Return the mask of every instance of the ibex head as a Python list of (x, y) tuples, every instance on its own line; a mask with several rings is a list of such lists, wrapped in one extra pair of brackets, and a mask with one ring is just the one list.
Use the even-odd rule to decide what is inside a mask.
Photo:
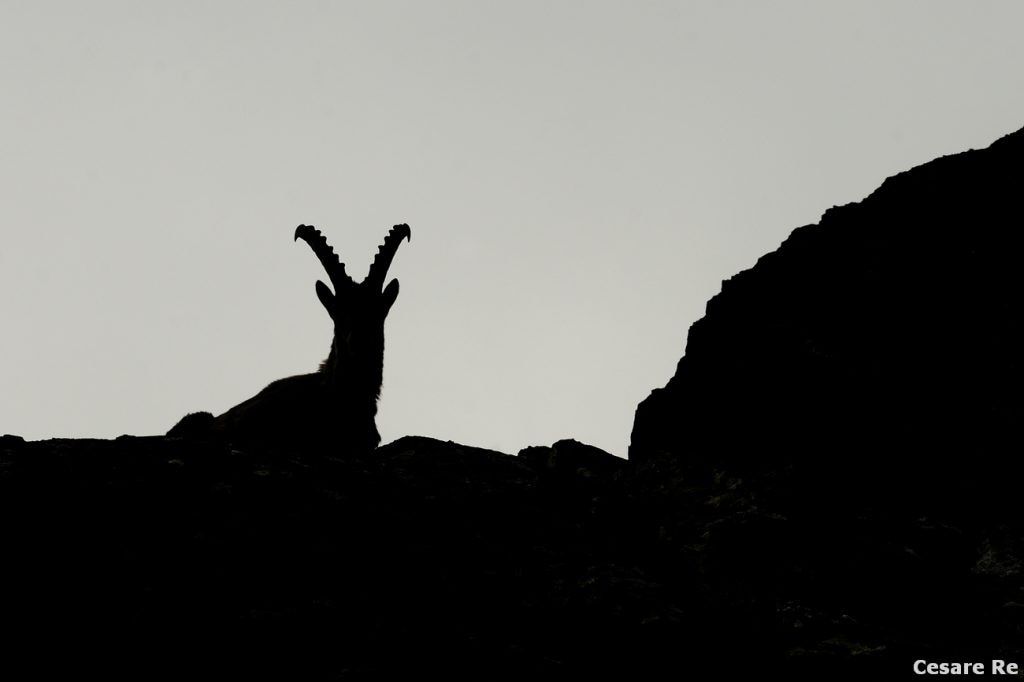
[(302, 239), (309, 245), (325, 269), (333, 289), (322, 281), (316, 281), (316, 294), (334, 322), (334, 337), (329, 357), (320, 367), (328, 386), (337, 392), (347, 410), (358, 412), (368, 410), (375, 415), (382, 377), (384, 334), (384, 321), (399, 292), (399, 280), (393, 279), (384, 287), (385, 279), (398, 247), (404, 238), (411, 241), (411, 231), (408, 225), (402, 224), (392, 228), (381, 246), (365, 278), (357, 284), (345, 271), (345, 267), (321, 233), (314, 226), (300, 225), (295, 232), (295, 240)]

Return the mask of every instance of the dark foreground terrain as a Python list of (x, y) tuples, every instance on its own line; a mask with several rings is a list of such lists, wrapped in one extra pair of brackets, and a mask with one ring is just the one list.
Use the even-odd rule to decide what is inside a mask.
[(0, 585), (3, 679), (416, 679), (714, 679), (738, 673), (827, 679), (912, 677), (913, 661), (1024, 661), (1024, 464), (1021, 460), (1024, 364), (1022, 172), (1024, 131), (982, 150), (945, 157), (890, 179), (865, 201), (827, 211), (820, 224), (797, 229), (779, 249), (727, 282), (692, 329), (675, 377), (639, 405), (628, 462), (570, 440), (509, 455), (417, 437), (403, 438), (362, 459), (239, 450), (213, 440), (155, 437), (92, 441), (0, 439)]

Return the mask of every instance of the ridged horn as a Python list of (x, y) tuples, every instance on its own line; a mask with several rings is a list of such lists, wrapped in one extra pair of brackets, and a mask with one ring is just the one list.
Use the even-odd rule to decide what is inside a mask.
[(392, 227), (382, 245), (378, 248), (378, 252), (363, 283), (375, 290), (382, 289), (384, 280), (390, 267), (398, 247), (402, 240), (405, 239), (411, 242), (411, 230), (407, 224), (400, 224)]
[(310, 225), (300, 225), (295, 229), (294, 240), (303, 239), (310, 247), (319, 260), (326, 271), (336, 292), (343, 286), (350, 286), (355, 284), (345, 271), (345, 267), (319, 230)]

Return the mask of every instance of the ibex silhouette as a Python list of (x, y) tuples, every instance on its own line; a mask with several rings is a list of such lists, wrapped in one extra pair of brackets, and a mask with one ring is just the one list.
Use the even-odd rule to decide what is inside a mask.
[(392, 228), (381, 246), (365, 278), (357, 284), (345, 271), (345, 267), (321, 233), (311, 225), (299, 225), (294, 236), (308, 244), (325, 269), (334, 291), (320, 280), (315, 283), (317, 296), (333, 320), (334, 334), (329, 355), (316, 372), (277, 380), (252, 397), (216, 417), (206, 413), (193, 413), (184, 418), (168, 432), (168, 436), (213, 435), (244, 446), (282, 448), (315, 448), (322, 451), (369, 452), (381, 442), (375, 419), (382, 381), (384, 345), (384, 322), (399, 292), (399, 280), (393, 279), (385, 288), (384, 281), (402, 239), (412, 240), (409, 225), (401, 224)]

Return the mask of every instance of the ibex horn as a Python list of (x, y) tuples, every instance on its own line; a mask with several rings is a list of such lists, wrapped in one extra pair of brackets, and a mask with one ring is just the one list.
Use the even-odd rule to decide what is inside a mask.
[(411, 242), (411, 231), (407, 223), (393, 226), (380, 248), (363, 282), (375, 289), (381, 289), (398, 247), (402, 240), (406, 239)]
[(294, 236), (295, 241), (301, 238), (309, 245), (325, 269), (337, 293), (340, 287), (354, 284), (345, 271), (345, 265), (340, 260), (319, 230), (310, 225), (301, 225), (296, 228)]

